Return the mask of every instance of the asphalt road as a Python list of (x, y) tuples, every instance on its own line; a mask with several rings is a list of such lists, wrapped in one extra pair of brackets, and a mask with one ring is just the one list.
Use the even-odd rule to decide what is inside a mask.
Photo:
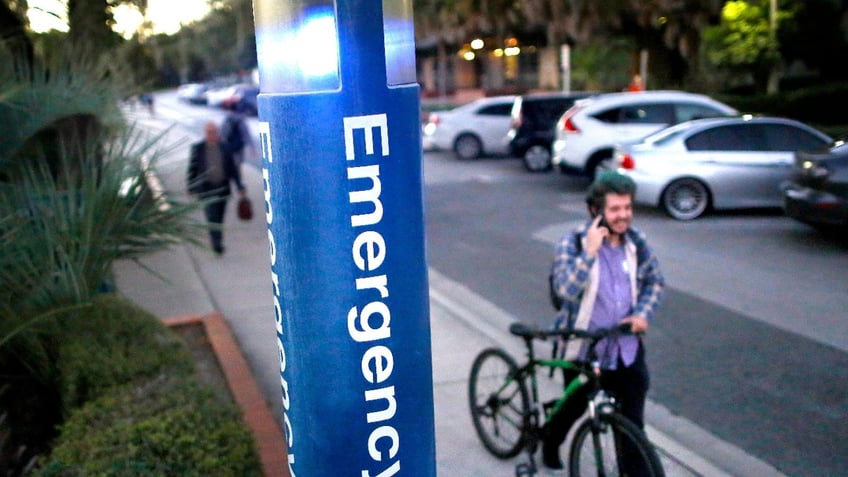
[[(657, 250), (668, 284), (665, 301), (648, 337), (648, 358), (652, 371), (651, 399), (781, 470), (787, 475), (822, 476), (844, 475), (848, 462), (845, 446), (848, 436), (848, 328), (848, 239), (826, 237), (781, 215), (780, 210), (740, 211), (711, 215), (690, 223), (677, 222), (652, 209), (638, 208), (636, 222)], [(429, 266), (521, 320), (544, 324), (553, 318), (547, 290), (547, 274), (556, 239), (586, 217), (583, 197), (586, 181), (555, 174), (527, 174), (518, 160), (501, 157), (459, 162), (447, 153), (425, 153), (425, 211)], [(224, 111), (178, 104), (173, 95), (157, 96), (157, 114), (171, 119), (194, 140), (199, 138), (204, 120), (223, 120)], [(256, 131), (255, 118), (248, 123)]]

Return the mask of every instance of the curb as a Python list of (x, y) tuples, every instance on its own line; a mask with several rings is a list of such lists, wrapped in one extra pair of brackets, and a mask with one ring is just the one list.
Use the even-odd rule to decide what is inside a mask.
[(251, 430), (255, 437), (264, 477), (274, 477), (289, 476), (287, 458), (287, 447), (282, 430), (275, 419), (250, 369), (223, 316), (216, 311), (206, 315), (187, 315), (168, 318), (162, 320), (169, 328), (187, 325), (202, 324), (234, 400), (242, 411), (243, 420)]

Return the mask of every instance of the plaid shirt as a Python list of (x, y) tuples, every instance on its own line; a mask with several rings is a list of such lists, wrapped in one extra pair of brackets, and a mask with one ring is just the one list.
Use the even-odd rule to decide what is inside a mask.
[[(552, 268), (555, 292), (565, 301), (557, 319), (557, 324), (564, 324), (576, 316), (582, 301), (585, 290), (588, 288), (591, 268), (595, 266), (596, 258), (588, 257), (583, 247), (583, 243), (590, 221), (573, 232), (565, 235), (558, 244)], [(636, 247), (637, 266), (635, 303), (630, 314), (642, 316), (651, 321), (662, 299), (664, 286), (664, 279), (660, 270), (659, 263), (653, 251), (647, 244), (645, 235), (631, 227), (624, 235), (624, 239)]]

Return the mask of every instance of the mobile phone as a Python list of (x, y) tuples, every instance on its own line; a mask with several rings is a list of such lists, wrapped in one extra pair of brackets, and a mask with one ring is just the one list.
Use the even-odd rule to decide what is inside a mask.
[(601, 220), (599, 222), (598, 227), (605, 227), (608, 229), (610, 229), (608, 222), (607, 223), (605, 216), (602, 214), (598, 214), (601, 216)]

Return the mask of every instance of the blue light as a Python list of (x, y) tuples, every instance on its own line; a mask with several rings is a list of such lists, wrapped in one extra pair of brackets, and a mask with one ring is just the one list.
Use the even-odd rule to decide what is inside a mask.
[(287, 2), (276, 0), (254, 0), (260, 82), (264, 93), (277, 93), (336, 90), (340, 87), (339, 68), (339, 40), (333, 0), (292, 0)]
[(305, 76), (318, 78), (338, 74), (339, 47), (334, 15), (332, 11), (322, 9), (313, 14), (308, 15), (299, 31), (296, 35), (297, 39), (295, 43), (299, 58), (299, 66)]

